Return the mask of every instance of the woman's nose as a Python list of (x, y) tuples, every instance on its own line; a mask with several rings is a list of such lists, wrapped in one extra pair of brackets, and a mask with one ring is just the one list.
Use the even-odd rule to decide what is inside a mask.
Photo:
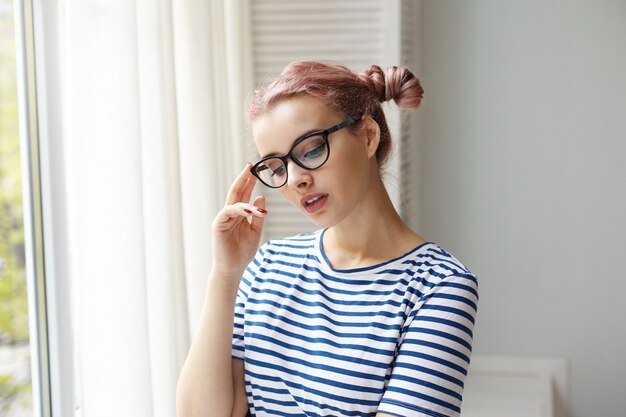
[(293, 189), (298, 189), (307, 188), (312, 182), (311, 171), (303, 168), (298, 165), (291, 160), (287, 167), (288, 171), (288, 175), (287, 186)]

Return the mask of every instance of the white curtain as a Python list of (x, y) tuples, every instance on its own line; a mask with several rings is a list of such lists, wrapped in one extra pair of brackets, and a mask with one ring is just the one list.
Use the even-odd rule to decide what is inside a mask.
[(72, 304), (76, 414), (86, 417), (108, 416), (175, 416), (175, 384), (198, 319), (211, 264), (210, 225), (217, 210), (222, 206), (229, 183), (244, 164), (243, 116), (244, 96), (250, 91), (246, 2), (223, 0), (59, 0), (62, 16), (60, 65), (62, 72), (65, 172), (67, 183), (68, 242), (71, 277), (67, 295)]

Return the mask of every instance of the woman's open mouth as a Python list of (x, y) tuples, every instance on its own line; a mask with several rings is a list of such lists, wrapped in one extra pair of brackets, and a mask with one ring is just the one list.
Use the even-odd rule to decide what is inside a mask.
[(325, 205), (328, 199), (328, 194), (319, 193), (321, 194), (312, 194), (305, 197), (301, 199), (301, 203), (305, 210), (309, 213), (315, 213)]

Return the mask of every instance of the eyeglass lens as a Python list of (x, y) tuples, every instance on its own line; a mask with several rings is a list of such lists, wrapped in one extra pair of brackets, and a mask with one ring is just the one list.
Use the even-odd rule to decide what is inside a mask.
[[(323, 135), (318, 135), (310, 136), (296, 144), (296, 145), (291, 151), (291, 157), (299, 162), (300, 164), (309, 169), (314, 169), (320, 167), (326, 160), (328, 156), (328, 148), (327, 143)], [(272, 187), (279, 187), (285, 184), (287, 180), (287, 169), (284, 162), (280, 157), (266, 159), (262, 164), (257, 166), (256, 172), (263, 182)]]

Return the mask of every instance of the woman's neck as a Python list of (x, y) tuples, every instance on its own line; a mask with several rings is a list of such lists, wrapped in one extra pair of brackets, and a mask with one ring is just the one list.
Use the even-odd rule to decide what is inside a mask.
[(325, 253), (334, 269), (348, 269), (369, 266), (401, 256), (425, 241), (405, 224), (395, 209), (383, 184), (379, 178), (372, 186), (365, 198), (349, 217), (325, 232), (323, 243)]

